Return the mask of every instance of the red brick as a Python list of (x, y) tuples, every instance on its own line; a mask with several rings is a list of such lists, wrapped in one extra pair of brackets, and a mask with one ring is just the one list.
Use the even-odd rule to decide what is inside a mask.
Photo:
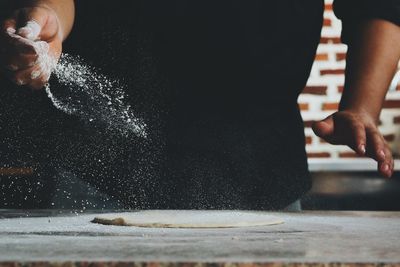
[(397, 116), (393, 118), (393, 123), (396, 124), (400, 124), (400, 116)]
[(344, 69), (326, 69), (324, 70), (320, 70), (320, 75), (342, 75), (346, 72), (345, 71)]
[(327, 27), (332, 26), (332, 22), (331, 19), (327, 18), (324, 18), (323, 22), (323, 26)]
[(336, 44), (342, 43), (341, 42), (341, 38), (339, 37), (321, 37), (320, 39), (320, 43), (325, 44), (331, 43)]
[(328, 158), (330, 157), (330, 153), (326, 152), (310, 152), (308, 153), (307, 154), (308, 158)]
[(395, 139), (395, 134), (387, 134), (389, 135), (385, 135), (383, 136), (386, 141), (389, 142), (393, 142)]
[(344, 91), (344, 86), (338, 86), (338, 92), (341, 93)]
[(303, 90), (302, 94), (309, 94), (322, 95), (326, 95), (327, 87), (328, 86), (306, 86)]
[(313, 121), (304, 121), (304, 127), (307, 128), (311, 128), (313, 123), (315, 122)]
[(383, 108), (400, 108), (400, 100), (386, 100), (383, 105)]
[(310, 136), (306, 136), (305, 140), (306, 144), (311, 144), (312, 142), (312, 137)]
[(346, 53), (336, 53), (336, 59), (337, 61), (341, 61), (346, 59)]
[(339, 106), (339, 103), (333, 102), (327, 102), (329, 103), (324, 103), (322, 107), (323, 110), (338, 110)]
[(32, 175), (34, 171), (35, 170), (31, 167), (1, 167), (0, 170), (0, 176), (7, 176)]
[(400, 91), (400, 83), (398, 86), (397, 84), (396, 90)]
[(315, 60), (320, 61), (327, 61), (328, 59), (328, 54), (324, 53), (320, 53), (322, 54), (316, 54), (315, 59)]
[(353, 152), (341, 152), (340, 154), (339, 152), (339, 157), (344, 158), (358, 158), (363, 156), (359, 156), (357, 153)]
[(331, 3), (327, 3), (326, 5), (325, 3), (325, 9), (326, 11), (330, 11), (333, 10), (333, 7)]
[(307, 103), (299, 103), (299, 106), (300, 110), (309, 110), (309, 104)]

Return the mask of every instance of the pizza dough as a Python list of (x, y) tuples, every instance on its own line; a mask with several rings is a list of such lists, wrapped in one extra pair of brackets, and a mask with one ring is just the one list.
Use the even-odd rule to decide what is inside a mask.
[(272, 216), (267, 212), (249, 211), (207, 210), (148, 210), (144, 211), (102, 214), (97, 216), (91, 222), (107, 225), (129, 226), (163, 228), (227, 228), (253, 226), (262, 226), (280, 224), (284, 221), (276, 217)]

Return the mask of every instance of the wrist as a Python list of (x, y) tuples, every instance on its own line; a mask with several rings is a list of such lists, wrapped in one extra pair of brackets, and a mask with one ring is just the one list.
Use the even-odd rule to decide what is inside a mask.
[(373, 112), (366, 107), (360, 106), (362, 107), (356, 106), (340, 106), (339, 108), (339, 112), (348, 113), (353, 115), (360, 119), (365, 124), (378, 125), (379, 121), (379, 114), (377, 114)]
[(379, 96), (369, 95), (368, 93), (369, 91), (366, 92), (360, 89), (362, 87), (346, 87), (343, 93), (342, 98), (339, 105), (339, 111), (347, 111), (352, 113), (371, 118), (375, 123), (379, 122), (380, 113), (382, 108), (382, 101)]

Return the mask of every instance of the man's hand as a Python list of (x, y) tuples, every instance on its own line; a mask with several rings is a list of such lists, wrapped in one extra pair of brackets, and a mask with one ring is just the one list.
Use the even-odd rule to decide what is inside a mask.
[(390, 177), (392, 175), (394, 166), (393, 158), (390, 150), (386, 142), (377, 127), (375, 120), (367, 114), (361, 114), (360, 112), (348, 111), (339, 111), (329, 116), (324, 120), (314, 123), (312, 127), (316, 135), (333, 144), (347, 145), (357, 153), (362, 156), (366, 155), (374, 159), (378, 162), (378, 171), (386, 177)]
[(63, 37), (59, 20), (55, 11), (51, 8), (43, 4), (37, 6), (18, 9), (7, 19), (1, 22), (0, 33), (0, 75), (4, 75), (18, 85), (24, 85), (36, 89), (42, 88), (49, 79), (52, 69), (59, 58), (61, 54)]
[(314, 124), (313, 129), (316, 134), (330, 143), (347, 145), (359, 154), (368, 156), (378, 161), (378, 170), (382, 175), (389, 177), (393, 174), (394, 165), (391, 151), (378, 129), (377, 124), (387, 91), (397, 67), (400, 57), (400, 27), (388, 21), (380, 19), (359, 20), (344, 21), (343, 25), (349, 34), (348, 47), (346, 62), (346, 72), (344, 89), (338, 111), (324, 120)]

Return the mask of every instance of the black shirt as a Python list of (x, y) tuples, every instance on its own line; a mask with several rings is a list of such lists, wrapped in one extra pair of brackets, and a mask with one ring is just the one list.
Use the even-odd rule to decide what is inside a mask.
[[(111, 77), (120, 79), (128, 84), (127, 97), (139, 116), (147, 122), (149, 136), (146, 140), (133, 136), (118, 137), (109, 135), (100, 128), (89, 127), (80, 121), (52, 110), (53, 118), (48, 127), (53, 130), (46, 132), (56, 144), (47, 151), (52, 161), (72, 171), (101, 190), (119, 199), (126, 207), (139, 208), (221, 208), (244, 209), (280, 209), (301, 197), (311, 186), (305, 151), (303, 124), (297, 104), (297, 97), (305, 86), (319, 42), (324, 4), (322, 0), (295, 1), (233, 0), (210, 1), (157, 0), (129, 1), (86, 1), (76, 1), (77, 15), (73, 31), (65, 46), (65, 51), (79, 56)], [(346, 25), (358, 20), (379, 17), (399, 24), (399, 1), (363, 1), (337, 0), (335, 10)], [(54, 127), (54, 121), (62, 121), (62, 135)], [(53, 79), (51, 87), (63, 87)]]
[[(260, 209), (282, 208), (299, 197), (311, 187), (305, 152), (303, 126), (297, 104), (297, 97), (306, 84), (320, 36), (323, 8), (323, 0), (314, 0), (305, 2), (291, 1), (254, 1), (246, 2), (238, 0), (220, 1), (145, 1), (110, 5), (104, 2), (78, 1), (76, 25), (65, 51), (81, 56), (110, 75), (119, 77), (130, 84), (128, 94), (134, 109), (149, 123), (149, 140), (143, 142), (134, 137), (137, 147), (127, 147), (121, 143), (121, 155), (129, 155), (130, 161), (122, 160), (120, 156), (112, 160), (106, 155), (95, 155), (110, 163), (110, 171), (115, 176), (106, 183), (99, 176), (86, 178), (115, 195), (125, 196), (121, 200), (135, 207), (137, 202), (153, 207), (190, 208), (227, 208)], [(143, 154), (131, 151), (145, 148)], [(93, 169), (105, 167), (94, 164)], [(89, 166), (92, 162), (85, 162), (82, 166)]]
[[(244, 1), (240, 0), (218, 1), (169, 1), (148, 0), (112, 5), (96, 1), (96, 9), (86, 1), (77, 5), (78, 12), (74, 38), (85, 45), (78, 48), (72, 44), (72, 52), (81, 55), (112, 74), (129, 81), (131, 89), (128, 93), (134, 106), (149, 123), (151, 129), (144, 153), (135, 153), (130, 162), (110, 164), (120, 166), (118, 182), (111, 180), (110, 185), (114, 195), (125, 195), (122, 200), (132, 206), (137, 202), (154, 207), (187, 208), (218, 208), (273, 209), (281, 208), (302, 196), (310, 187), (311, 183), (307, 167), (302, 120), (297, 105), (297, 97), (306, 84), (320, 36), (324, 3), (320, 0), (300, 1)], [(399, 1), (376, 2), (336, 1), (335, 10), (346, 24), (365, 18), (378, 17), (399, 23)], [(131, 169), (141, 174), (133, 180)], [(139, 147), (144, 147), (143, 141), (136, 141)], [(132, 156), (132, 150), (122, 146)]]

